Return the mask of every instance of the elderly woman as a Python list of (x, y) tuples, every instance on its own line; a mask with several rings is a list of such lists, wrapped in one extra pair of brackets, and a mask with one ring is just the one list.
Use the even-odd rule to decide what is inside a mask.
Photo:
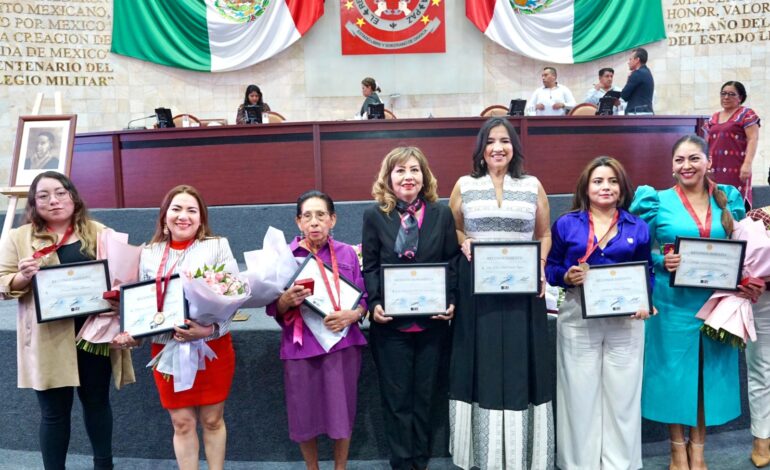
[[(726, 423), (740, 415), (739, 379), (737, 350), (728, 345), (704, 337), (699, 330), (703, 322), (694, 316), (709, 298), (713, 290), (669, 286), (670, 275), (680, 266), (681, 256), (663, 248), (668, 244), (673, 244), (677, 236), (725, 239), (732, 233), (734, 220), (741, 220), (745, 215), (742, 197), (734, 187), (714, 184), (707, 175), (711, 165), (707, 143), (698, 136), (690, 135), (677, 140), (672, 151), (672, 170), (676, 183), (673, 188), (657, 192), (647, 185), (638, 188), (630, 210), (648, 223), (651, 237), (662, 251), (652, 253), (655, 275), (654, 303), (660, 314), (646, 321), (642, 403), (642, 416), (648, 419), (668, 424), (671, 442), (671, 470), (706, 468), (704, 453), (706, 427)], [(760, 293), (741, 287), (744, 296), (756, 298)], [(685, 426), (689, 427), (689, 444), (685, 436)]]
[[(324, 289), (329, 298), (339, 302), (340, 294), (337, 278), (345, 278), (363, 291), (364, 283), (356, 252), (351, 246), (332, 239), (330, 233), (337, 220), (333, 201), (327, 194), (317, 191), (308, 191), (299, 197), (296, 208), (296, 223), (302, 233), (291, 242), (290, 248), (297, 259), (312, 256), (332, 267), (333, 275), (328, 284), (315, 284), (313, 291), (299, 284), (290, 287), (273, 303), (267, 307), (267, 314), (274, 316), (283, 329), (281, 341), (281, 358), (284, 362), (284, 377), (290, 438), (299, 443), (307, 469), (318, 470), (317, 436), (324, 433), (334, 440), (335, 470), (345, 470), (356, 412), (357, 388), (361, 365), (361, 350), (366, 341), (358, 325), (366, 311), (364, 300), (352, 310), (340, 304), (338, 311), (330, 312), (323, 319), (323, 327), (333, 334), (331, 340), (324, 339), (323, 347), (311, 329), (303, 321), (303, 317), (319, 315), (302, 305), (304, 300), (318, 290)], [(301, 339), (295, 336), (298, 327), (301, 332)]]
[[(415, 147), (399, 147), (390, 151), (384, 158), (372, 191), (377, 204), (367, 209), (364, 214), (362, 233), (363, 270), (372, 322), (370, 329), (370, 342), (378, 374), (385, 421), (384, 433), (391, 454), (390, 464), (393, 469), (420, 470), (427, 468), (432, 434), (430, 415), (441, 361), (446, 352), (444, 347), (449, 321), (454, 313), (456, 282), (453, 265), (458, 248), (454, 222), (449, 208), (438, 203), (437, 182), (422, 151)], [(448, 309), (441, 314), (429, 317), (403, 316), (389, 316), (383, 305), (382, 265), (387, 264), (410, 264), (414, 263), (449, 263), (447, 281)]]
[[(170, 341), (185, 342), (204, 340), (217, 356), (214, 360), (206, 359), (206, 368), (197, 371), (192, 388), (175, 393), (174, 382), (156, 369), (153, 374), (163, 408), (168, 410), (174, 430), (173, 445), (178, 466), (181, 470), (198, 469), (199, 447), (197, 424), (201, 423), (208, 469), (221, 470), (224, 466), (227, 434), (223, 417), (225, 402), (231, 388), (235, 364), (235, 354), (229, 329), (231, 318), (221, 323), (201, 324), (191, 319), (185, 320), (185, 325), (175, 326), (173, 332), (152, 337), (152, 356), (157, 356)], [(213, 267), (224, 265), (226, 272), (238, 272), (237, 263), (232, 254), (227, 239), (213, 236), (208, 223), (207, 207), (198, 191), (189, 185), (180, 185), (170, 190), (163, 199), (153, 237), (141, 254), (139, 272), (140, 281), (155, 280), (161, 283), (164, 278), (176, 273), (193, 271), (206, 265)], [(132, 338), (124, 336), (116, 341), (126, 344), (134, 343)]]
[(64, 469), (70, 437), (71, 413), (75, 388), (82, 404), (86, 431), (93, 449), (95, 469), (112, 469), (112, 412), (109, 396), (110, 377), (114, 375), (116, 387), (133, 382), (133, 372), (128, 351), (112, 350), (109, 357), (93, 354), (76, 348), (75, 337), (87, 318), (78, 317), (38, 323), (31, 283), (41, 267), (95, 260), (98, 234), (106, 228), (91, 219), (75, 187), (67, 177), (54, 171), (47, 171), (38, 175), (31, 183), (27, 199), (26, 224), (9, 232), (0, 249), (0, 291), (3, 299), (18, 299), (17, 346), (18, 387), (35, 389), (41, 412), (40, 444), (45, 470)]
[(245, 107), (258, 105), (262, 107), (261, 112), (267, 112), (271, 110), (269, 105), (263, 101), (263, 97), (260, 89), (257, 85), (251, 84), (246, 89), (243, 103), (238, 108), (236, 118), (236, 124), (247, 124), (247, 115)]
[(542, 295), (496, 295), (474, 296), (471, 279), (471, 244), (476, 241), (539, 241), (541, 245), (541, 269), (550, 248), (549, 207), (546, 194), (538, 179), (524, 173), (522, 148), (514, 128), (506, 118), (492, 118), (484, 123), (478, 135), (474, 152), (472, 173), (459, 179), (451, 193), (450, 204), (464, 257), (459, 260), (460, 293), (458, 299), (458, 314), (453, 326), (453, 346), (450, 367), (450, 450), (455, 464), (465, 469), (553, 468), (553, 435), (551, 362), (545, 301)]
[(566, 288), (566, 297), (559, 310), (557, 329), (557, 454), (557, 464), (562, 470), (583, 469), (642, 469), (641, 410), (642, 372), (644, 345), (644, 323), (636, 320), (647, 320), (651, 311), (642, 308), (629, 317), (583, 319), (580, 290), (586, 277), (585, 265), (600, 265), (644, 261), (652, 275), (650, 236), (647, 224), (627, 211), (633, 195), (627, 174), (619, 161), (609, 157), (597, 157), (586, 166), (578, 180), (571, 211), (558, 219), (551, 230), (552, 244), (545, 270), (549, 284)]
[(368, 112), (369, 105), (374, 104), (381, 104), (382, 102), (376, 92), (381, 92), (381, 90), (374, 79), (370, 77), (365, 77), (361, 83), (361, 88), (362, 94), (365, 98), (359, 114), (362, 116)]
[(729, 81), (722, 85), (720, 92), (720, 102), (723, 109), (714, 113), (704, 126), (710, 151), (709, 157), (712, 163), (713, 178), (715, 182), (735, 186), (740, 192), (746, 202), (746, 206), (751, 208), (752, 200), (752, 186), (751, 181), (752, 163), (756, 153), (758, 143), (760, 120), (753, 110), (742, 105), (747, 98), (746, 90), (743, 84), (737, 81)]

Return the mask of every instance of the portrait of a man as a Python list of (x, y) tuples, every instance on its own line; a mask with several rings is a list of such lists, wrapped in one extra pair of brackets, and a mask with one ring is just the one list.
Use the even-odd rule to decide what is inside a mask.
[(16, 134), (16, 143), (14, 148), (10, 186), (28, 186), (37, 175), (45, 171), (52, 170), (68, 175), (72, 156), (76, 126), (77, 115), (57, 115), (39, 116), (20, 116)]
[(61, 132), (57, 129), (41, 129), (38, 131), (31, 131), (30, 139), (30, 143), (24, 165), (24, 168), (33, 170), (44, 169), (57, 169), (59, 166), (59, 150), (60, 140), (55, 137)]

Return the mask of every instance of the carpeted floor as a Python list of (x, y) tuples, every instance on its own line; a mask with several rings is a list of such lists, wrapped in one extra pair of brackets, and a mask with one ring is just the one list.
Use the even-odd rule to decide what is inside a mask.
[[(707, 461), (711, 470), (748, 470), (754, 468), (748, 457), (751, 449), (751, 436), (748, 429), (713, 434), (707, 437)], [(42, 465), (39, 454), (35, 452), (12, 451), (0, 449), (0, 470), (14, 470), (41, 469)], [(668, 441), (644, 444), (643, 449), (643, 467), (648, 470), (664, 470), (668, 468)], [(302, 462), (256, 462), (228, 461), (224, 467), (229, 470), (304, 470), (305, 466)], [(177, 465), (171, 460), (159, 460), (120, 458), (116, 460), (116, 470), (175, 470)], [(351, 470), (387, 470), (389, 467), (385, 461), (351, 461), (347, 468)], [(91, 470), (91, 456), (78, 455), (69, 455), (67, 465), (68, 470)], [(452, 470), (456, 469), (449, 459), (434, 459), (429, 467), (433, 470)], [(321, 470), (333, 469), (332, 462), (322, 462)], [(201, 466), (202, 470), (208, 469), (204, 462)]]

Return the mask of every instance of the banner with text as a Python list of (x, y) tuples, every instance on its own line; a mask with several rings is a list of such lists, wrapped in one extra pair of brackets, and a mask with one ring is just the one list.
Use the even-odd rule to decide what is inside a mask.
[(341, 0), (340, 11), (342, 55), (423, 53), (442, 53), (446, 52), (445, 29), (445, 15), (444, 0)]

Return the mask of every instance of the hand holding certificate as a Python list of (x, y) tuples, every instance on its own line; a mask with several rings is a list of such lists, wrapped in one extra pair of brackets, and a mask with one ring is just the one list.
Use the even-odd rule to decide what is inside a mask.
[(472, 244), (472, 270), (474, 294), (538, 294), (540, 290), (540, 241), (532, 242), (476, 242)]
[(682, 257), (678, 267), (672, 273), (670, 277), (670, 287), (688, 287), (736, 291), (741, 278), (746, 247), (746, 241), (741, 240), (677, 237), (674, 252)]
[[(337, 310), (356, 310), (364, 294), (352, 283), (342, 275), (337, 274), (339, 281), (339, 298), (333, 298), (329, 295), (331, 290), (336, 294), (336, 283), (333, 269), (326, 264), (317, 260), (315, 255), (310, 254), (288, 282), (287, 289), (299, 281), (308, 288), (312, 283), (313, 287), (311, 295), (304, 299), (304, 304), (323, 317)], [(326, 287), (331, 282), (335, 283), (335, 289), (328, 289)], [(321, 265), (325, 272), (321, 273)], [(339, 308), (335, 309), (335, 303)]]
[(32, 285), (36, 310), (39, 323), (67, 318), (107, 312), (111, 310), (110, 304), (102, 298), (102, 293), (109, 289), (108, 267), (106, 260), (98, 260), (78, 263), (74, 263), (42, 267), (33, 278)]
[(185, 320), (188, 316), (188, 305), (185, 300), (182, 282), (180, 275), (176, 274), (170, 277), (165, 296), (162, 312), (158, 312), (155, 280), (120, 285), (121, 330), (126, 332), (134, 338), (138, 338), (173, 331), (173, 325), (183, 325)]
[(447, 314), (447, 271), (448, 267), (447, 263), (416, 263), (412, 264), (389, 264), (382, 265), (383, 306), (386, 316), (434, 316)]
[(592, 266), (586, 271), (584, 283), (581, 288), (581, 296), (583, 319), (602, 318), (633, 315), (640, 311), (652, 312), (652, 305), (649, 284), (649, 275), (647, 262), (632, 262), (626, 263)]

